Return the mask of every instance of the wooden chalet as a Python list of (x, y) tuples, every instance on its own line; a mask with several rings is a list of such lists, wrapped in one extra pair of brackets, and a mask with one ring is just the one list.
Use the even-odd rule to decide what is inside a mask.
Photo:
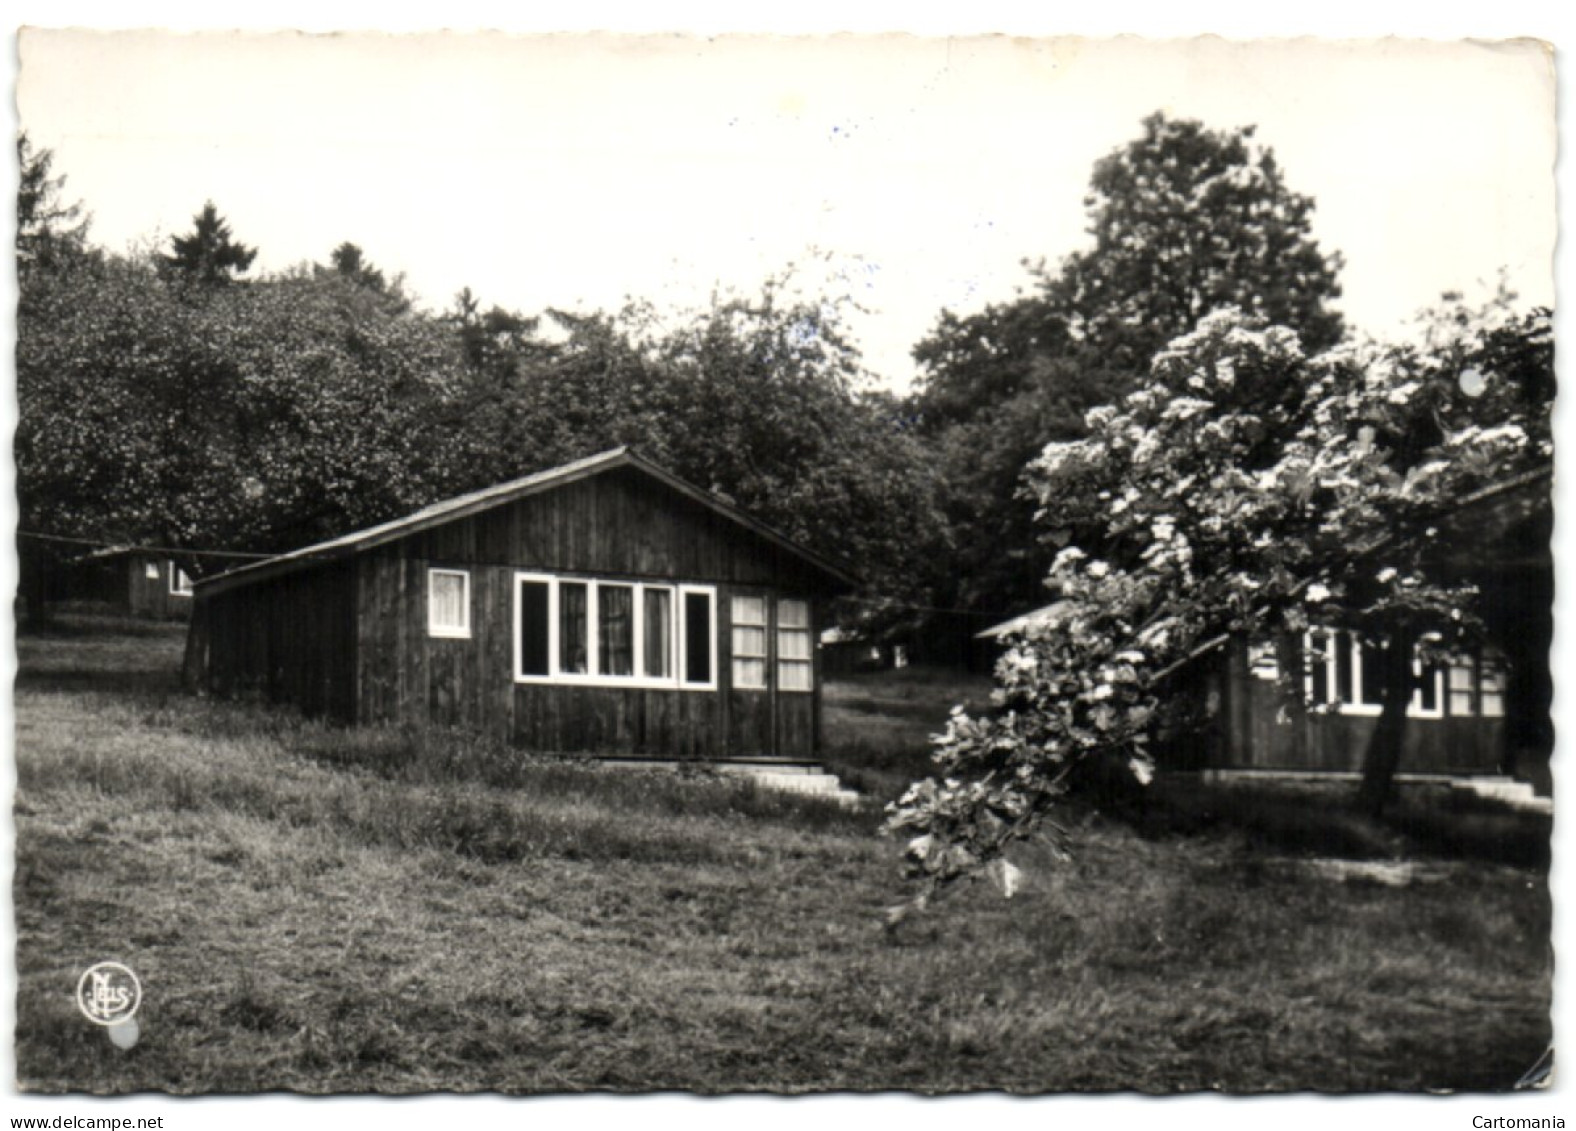
[(103, 610), (149, 619), (185, 619), (190, 616), (194, 592), (192, 580), (173, 560), (153, 551), (123, 547), (109, 547), (85, 553), (59, 553), (56, 548), (23, 541), (19, 558), (21, 570), (20, 591), (31, 599), (50, 606), (81, 607), (83, 611)]
[(780, 535), (729, 504), (623, 448), (437, 504), (403, 518), (199, 581), (185, 665), (188, 684), (224, 696), (257, 695), (351, 723), (408, 722), (473, 727), (528, 749), (670, 759), (812, 759), (818, 751), (821, 676), (815, 643), (827, 601), (854, 583), (839, 566)]
[[(1418, 685), (1410, 702), (1399, 773), (1458, 777), (1515, 774), (1548, 793), (1551, 750), (1549, 648), (1552, 638), (1553, 567), (1550, 552), (1550, 471), (1541, 469), (1493, 485), (1458, 501), (1441, 519), (1436, 570), (1477, 584), (1491, 646), (1418, 672)], [(1192, 727), (1163, 743), (1162, 765), (1174, 769), (1357, 774), (1381, 710), (1376, 649), (1334, 626), (1270, 642), (1222, 636), (1207, 643), (1175, 671), (1173, 689), (1190, 705)], [(1065, 607), (1056, 602), (985, 630), (979, 638), (1004, 647), (1015, 634), (1053, 624)]]

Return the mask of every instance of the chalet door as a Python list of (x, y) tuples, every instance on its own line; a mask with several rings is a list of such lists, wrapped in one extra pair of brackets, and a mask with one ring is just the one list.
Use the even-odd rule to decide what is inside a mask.
[(734, 592), (728, 601), (730, 658), (729, 663), (729, 756), (748, 758), (776, 756), (775, 730), (773, 714), (774, 700), (771, 684), (769, 598), (761, 593)]

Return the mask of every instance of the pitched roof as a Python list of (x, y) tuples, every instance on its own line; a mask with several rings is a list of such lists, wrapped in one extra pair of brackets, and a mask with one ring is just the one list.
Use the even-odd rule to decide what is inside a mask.
[(421, 531), (622, 467), (637, 469), (792, 555), (841, 584), (853, 586), (857, 580), (839, 564), (796, 543), (727, 502), (665, 470), (624, 446), (564, 465), (430, 505), (407, 516), (234, 569), (196, 582), (198, 593), (211, 594), (323, 563), (351, 556)]
[(1067, 602), (1059, 600), (1052, 603), (1019, 615), (985, 629), (976, 634), (976, 639), (1001, 639), (1030, 627), (1041, 627), (1054, 622), (1065, 612)]

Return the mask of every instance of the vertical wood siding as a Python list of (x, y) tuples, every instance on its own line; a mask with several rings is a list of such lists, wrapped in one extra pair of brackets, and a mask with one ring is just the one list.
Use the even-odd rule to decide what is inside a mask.
[[(123, 566), (126, 583), (125, 597), (128, 610), (134, 615), (162, 619), (187, 619), (191, 616), (193, 601), (192, 596), (181, 596), (170, 593), (170, 575), (174, 567), (170, 560), (133, 554), (126, 557)], [(156, 578), (148, 578), (146, 567), (151, 563), (159, 573)]]
[(187, 671), (190, 678), (217, 694), (293, 703), (307, 713), (351, 721), (356, 720), (356, 580), (352, 567), (332, 565), (201, 598), (202, 608), (195, 613)]
[[(1378, 722), (1377, 716), (1307, 711), (1298, 695), (1285, 690), (1276, 682), (1255, 677), (1249, 669), (1246, 646), (1238, 642), (1229, 646), (1226, 662), (1226, 701), (1224, 705), (1224, 739), (1210, 762), (1219, 768), (1305, 770), (1360, 772), (1368, 741)], [(1399, 772), (1469, 774), (1498, 772), (1502, 761), (1504, 718), (1450, 717), (1437, 718), (1408, 717)], [(1297, 660), (1295, 645), (1278, 649), (1282, 670)]]
[[(812, 758), (818, 746), (819, 668), (814, 693), (776, 692), (776, 600), (784, 596), (812, 602), (812, 641), (819, 621), (817, 603), (833, 583), (799, 558), (633, 468), (618, 468), (393, 541), (347, 559), (206, 596), (202, 622), (208, 686), (223, 694), (257, 693), (360, 722), (409, 722), (474, 728), (528, 749), (694, 759), (771, 756)], [(513, 679), (516, 571), (708, 585), (716, 588), (716, 691), (522, 684)], [(740, 589), (769, 598), (769, 691), (734, 691), (731, 685), (730, 596)], [(428, 627), (427, 570), (464, 569), (471, 576), (469, 638), (432, 637)]]

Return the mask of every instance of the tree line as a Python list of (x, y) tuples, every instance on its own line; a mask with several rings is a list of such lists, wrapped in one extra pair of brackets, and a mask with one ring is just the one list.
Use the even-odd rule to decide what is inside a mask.
[(93, 246), (81, 206), (67, 203), (49, 153), (20, 142), (17, 468), (23, 528), (164, 545), (275, 552), (389, 518), (436, 500), (626, 443), (826, 555), (848, 562), (864, 585), (838, 619), (937, 658), (955, 658), (984, 625), (1060, 597), (1067, 612), (1058, 627), (1020, 635), (997, 670), (999, 708), (981, 719), (957, 714), (938, 751), (942, 773), (906, 797), (891, 826), (912, 832), (915, 870), (934, 886), (984, 866), (1052, 811), (1077, 763), (1104, 756), (1145, 774), (1169, 672), (1216, 632), (1299, 632), (1313, 620), (1349, 628), (1390, 656), (1369, 794), (1382, 802), (1399, 747), (1414, 642), (1445, 648), (1483, 631), (1470, 585), (1435, 568), (1439, 518), (1463, 494), (1551, 461), (1552, 341), (1549, 311), (1518, 309), (1504, 292), (1477, 306), (1447, 294), (1412, 342), (1385, 345), (1351, 334), (1337, 310), (1343, 259), (1313, 238), (1313, 199), (1290, 188), (1275, 155), (1253, 133), (1156, 114), (1094, 167), (1087, 196), (1088, 244), (1055, 262), (1028, 261), (1026, 290), (971, 314), (943, 311), (913, 351), (919, 379), (907, 397), (874, 392), (848, 325), (846, 297), (805, 297), (785, 275), (676, 319), (643, 302), (592, 314), (508, 311), (462, 290), (448, 311), (424, 312), (353, 243), (341, 243), (323, 263), (250, 278), (253, 255), (210, 202), (164, 250), (122, 255)]
[[(945, 537), (937, 473), (897, 399), (871, 389), (839, 301), (804, 297), (787, 271), (752, 294), (724, 293), (685, 316), (661, 318), (649, 303), (586, 315), (551, 309), (532, 316), (484, 304), (467, 289), (444, 312), (423, 311), (352, 242), (340, 243), (323, 262), (253, 277), (256, 249), (243, 243), (212, 201), (165, 248), (123, 255), (93, 245), (83, 208), (69, 203), (48, 151), (34, 148), (20, 141), (17, 467), (22, 529), (121, 543), (256, 552), (279, 552), (404, 514), (438, 500), (626, 444), (829, 557), (849, 563), (866, 587), (847, 615), (878, 622), (886, 608), (922, 605), (920, 561)], [(213, 570), (212, 560), (194, 555), (181, 563), (194, 576)]]

